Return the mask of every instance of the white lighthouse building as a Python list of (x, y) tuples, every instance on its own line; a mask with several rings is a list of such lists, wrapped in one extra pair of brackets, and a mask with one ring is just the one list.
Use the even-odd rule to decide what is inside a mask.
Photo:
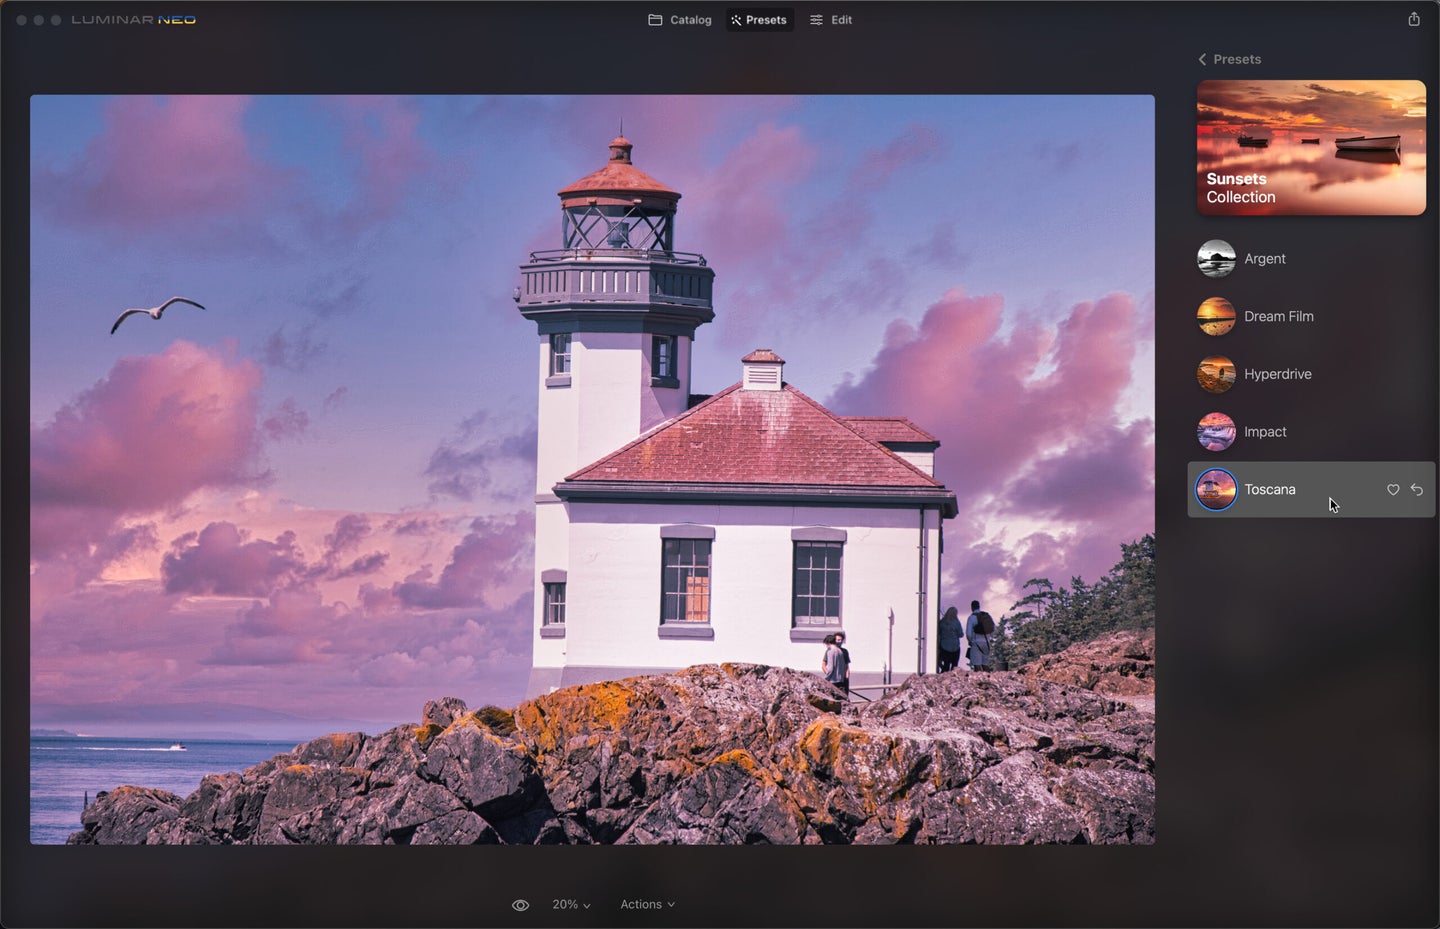
[(692, 395), (692, 345), (699, 327), (712, 320), (713, 273), (701, 255), (674, 251), (674, 219), (680, 195), (633, 166), (631, 142), (619, 136), (604, 167), (561, 190), (562, 248), (531, 254), (515, 296), (522, 314), (537, 324), (538, 446), (536, 490), (534, 656), (528, 692), (714, 662), (741, 661), (819, 670), (824, 635), (844, 631), (852, 660), (852, 689), (933, 669), (944, 519), (957, 515), (955, 495), (932, 476), (936, 439), (903, 417), (840, 417), (785, 381), (783, 357), (765, 348), (741, 358), (739, 381), (711, 396)]

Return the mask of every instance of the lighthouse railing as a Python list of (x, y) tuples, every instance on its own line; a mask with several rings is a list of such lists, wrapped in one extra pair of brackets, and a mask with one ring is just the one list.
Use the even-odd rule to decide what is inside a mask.
[(515, 300), (523, 308), (542, 305), (597, 302), (620, 303), (657, 303), (708, 307), (712, 298), (713, 271), (699, 262), (651, 261), (625, 260), (640, 253), (633, 250), (618, 250), (626, 253), (624, 258), (597, 255), (591, 260), (536, 260), (522, 267), (522, 279)]
[(657, 249), (613, 248), (590, 248), (589, 247), (534, 251), (530, 253), (530, 263), (552, 262), (582, 260), (613, 260), (656, 261), (684, 265), (706, 266), (706, 260), (702, 254)]

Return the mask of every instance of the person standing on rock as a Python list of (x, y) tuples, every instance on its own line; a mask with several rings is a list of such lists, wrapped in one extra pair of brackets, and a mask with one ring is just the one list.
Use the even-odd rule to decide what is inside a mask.
[(980, 609), (980, 602), (971, 600), (971, 613), (967, 619), (965, 627), (965, 637), (968, 643), (968, 658), (972, 671), (991, 671), (991, 638), (995, 629), (993, 619), (985, 612)]
[(834, 633), (825, 637), (823, 641), (826, 646), (826, 650), (822, 664), (822, 669), (825, 679), (841, 690), (848, 696), (848, 668), (844, 652), (837, 644), (837, 637)]
[(846, 637), (844, 632), (837, 632), (835, 636), (836, 645), (841, 651), (843, 658), (844, 678), (843, 689), (848, 694), (850, 687), (850, 673), (851, 659), (849, 651), (845, 646)]
[(957, 668), (960, 657), (961, 641), (964, 629), (958, 618), (958, 609), (952, 605), (945, 612), (939, 622), (937, 639), (938, 653), (938, 671), (942, 673)]

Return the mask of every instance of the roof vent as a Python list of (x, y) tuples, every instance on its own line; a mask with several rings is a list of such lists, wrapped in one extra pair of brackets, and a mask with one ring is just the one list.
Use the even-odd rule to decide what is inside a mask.
[(784, 359), (770, 349), (758, 349), (742, 358), (742, 389), (751, 390), (780, 390), (782, 386), (782, 378)]

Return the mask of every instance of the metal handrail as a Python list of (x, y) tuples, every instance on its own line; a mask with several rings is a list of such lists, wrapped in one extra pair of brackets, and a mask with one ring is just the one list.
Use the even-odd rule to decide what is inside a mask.
[(659, 249), (609, 248), (572, 248), (566, 249), (532, 251), (530, 254), (530, 262), (535, 263), (598, 258), (621, 258), (634, 260), (663, 261), (671, 264), (706, 266), (706, 260), (702, 254), (672, 251)]
[(874, 685), (864, 685), (852, 686), (849, 691), (851, 695), (859, 697), (867, 702), (873, 702), (875, 698), (869, 697), (859, 691), (863, 690), (877, 689), (881, 691), (880, 695), (881, 699), (898, 689), (900, 685), (892, 684), (876, 684)]

